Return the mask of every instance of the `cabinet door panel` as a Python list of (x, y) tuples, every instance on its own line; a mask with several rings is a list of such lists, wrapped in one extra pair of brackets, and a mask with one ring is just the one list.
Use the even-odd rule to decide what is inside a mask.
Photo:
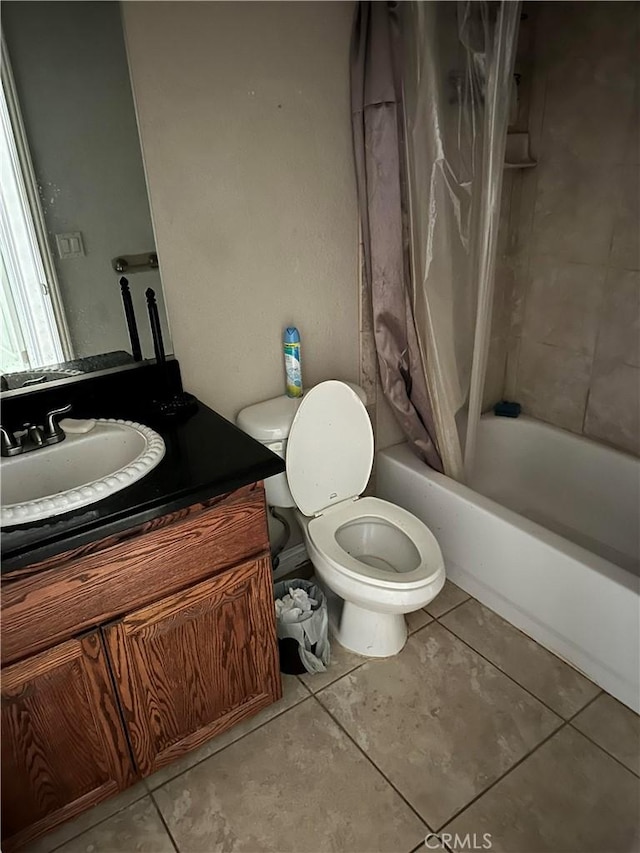
[(71, 640), (2, 671), (2, 831), (8, 847), (23, 843), (132, 783), (134, 774), (100, 635), (96, 632), (81, 638)]
[(270, 561), (266, 556), (248, 562), (134, 613), (104, 629), (136, 763), (143, 774), (147, 775), (242, 719), (279, 698), (280, 692)]

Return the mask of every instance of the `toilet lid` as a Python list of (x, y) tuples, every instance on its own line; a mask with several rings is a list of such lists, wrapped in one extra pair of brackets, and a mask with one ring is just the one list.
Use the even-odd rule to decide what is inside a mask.
[(374, 451), (373, 432), (367, 411), (356, 393), (344, 383), (332, 380), (321, 383), (305, 393), (292, 424), (287, 445), (286, 459), (287, 477), (291, 493), (299, 509), (307, 516), (317, 515), (330, 506), (360, 495), (366, 486), (371, 472)]

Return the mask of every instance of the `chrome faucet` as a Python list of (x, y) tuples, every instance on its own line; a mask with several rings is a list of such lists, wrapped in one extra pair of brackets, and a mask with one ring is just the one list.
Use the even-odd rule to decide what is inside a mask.
[(66, 435), (57, 418), (71, 411), (72, 406), (69, 404), (63, 407), (51, 411), (46, 415), (45, 426), (25, 422), (22, 433), (13, 434), (0, 425), (0, 456), (8, 457), (35, 450), (45, 446), (56, 444), (64, 440)]
[(21, 453), (23, 449), (21, 441), (11, 432), (8, 431), (0, 425), (0, 454), (4, 457), (10, 457)]

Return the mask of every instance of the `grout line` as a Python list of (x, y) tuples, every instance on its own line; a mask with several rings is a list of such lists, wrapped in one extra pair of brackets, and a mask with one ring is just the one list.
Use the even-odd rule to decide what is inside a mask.
[(448, 632), (486, 662), (507, 678), (520, 689), (526, 693), (550, 712), (564, 724), (568, 720), (548, 705), (545, 701), (541, 699), (525, 686), (521, 684), (512, 676), (493, 661), (475, 648), (468, 642), (456, 634), (454, 630), (439, 622), (442, 628)]
[[(433, 620), (438, 621), (460, 607), (465, 604), (470, 600), (478, 600), (474, 598), (466, 593), (465, 593), (468, 597), (454, 605), (449, 609), (437, 616), (434, 616), (431, 614)], [(425, 612), (429, 612), (425, 610)], [(460, 587), (457, 588), (461, 589)]]
[[(305, 684), (311, 695), (315, 696), (328, 687), (333, 685), (344, 677), (351, 674), (369, 662), (377, 660), (375, 658), (363, 658), (362, 662), (358, 663), (352, 668), (342, 673), (334, 679), (315, 690)], [(332, 641), (339, 645), (338, 641), (330, 637)]]
[(640, 779), (640, 774), (625, 764), (608, 750), (583, 731), (575, 726), (572, 721), (567, 724), (576, 732), (581, 735), (600, 750), (615, 761), (622, 767), (629, 772), (635, 777)]
[[(430, 826), (425, 819), (408, 800), (405, 796), (387, 776), (384, 772), (362, 748), (347, 730), (328, 708), (321, 703), (317, 696), (313, 696), (319, 706), (339, 728), (365, 759), (384, 779), (426, 828), (428, 833), (432, 831)], [(420, 849), (423, 843), (421, 843), (416, 849)]]
[(485, 789), (477, 795), (469, 802), (450, 817), (437, 831), (439, 833), (470, 807), (494, 788), (497, 784), (503, 780), (528, 759), (546, 743), (568, 725), (563, 721), (561, 725), (547, 736), (521, 758), (502, 775), (493, 782)]
[[(538, 642), (516, 626), (477, 599), (470, 597), (464, 604), (471, 600), (488, 610), (516, 631), (527, 640), (533, 643), (539, 648), (550, 655), (580, 677), (597, 688), (598, 692), (577, 710), (565, 717), (560, 712), (556, 711), (543, 700), (519, 682), (498, 664), (489, 658), (460, 636), (451, 628), (444, 623), (439, 623), (475, 652), (490, 663), (524, 690), (534, 697), (546, 707), (566, 722), (571, 721), (602, 694), (606, 692), (587, 676), (571, 664)], [(453, 611), (449, 611), (438, 618), (438, 622)], [(462, 605), (457, 605), (455, 609)]]
[[(148, 793), (152, 794), (159, 789), (178, 778), (209, 759), (221, 753), (251, 734), (296, 707), (312, 698), (313, 694), (309, 694), (298, 701), (293, 703), (249, 730), (219, 749), (203, 757), (175, 775), (166, 779), (153, 788), (148, 788)], [(205, 743), (210, 743), (216, 739), (214, 738)], [(232, 732), (233, 728), (226, 730)], [(227, 732), (221, 732), (221, 736)], [(185, 756), (189, 754), (185, 752)], [(167, 767), (171, 767), (170, 763)]]
[[(49, 853), (54, 853), (70, 842), (78, 838), (109, 820), (111, 818), (124, 811), (131, 806), (132, 806), (151, 794), (143, 784), (144, 791), (141, 795), (130, 802), (101, 819), (72, 835), (50, 849)], [(73, 821), (69, 821), (61, 824), (50, 832), (40, 837), (36, 842), (41, 842), (54, 833)], [(80, 818), (89, 812), (83, 812), (76, 816), (76, 820)], [(103, 803), (110, 802), (107, 798)], [(119, 795), (125, 793), (123, 790)], [(95, 808), (102, 804), (98, 804)]]
[(599, 688), (599, 692), (591, 699), (581, 708), (566, 719), (566, 723), (572, 723), (575, 718), (598, 699), (602, 694), (609, 695), (605, 691)]
[(176, 853), (180, 853), (177, 843), (174, 838), (167, 824), (156, 800), (152, 793), (150, 793), (149, 796), (154, 807), (163, 826)]

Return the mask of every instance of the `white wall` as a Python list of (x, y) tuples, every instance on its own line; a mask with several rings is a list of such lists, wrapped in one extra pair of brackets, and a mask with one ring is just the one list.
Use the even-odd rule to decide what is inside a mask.
[(225, 416), (232, 417), (246, 404), (284, 393), (281, 332), (288, 323), (298, 325), (302, 335), (304, 383), (308, 386), (329, 377), (358, 380), (357, 210), (351, 146), (348, 60), (353, 3), (149, 2), (123, 4), (123, 19), (157, 241), (175, 352), (180, 361), (186, 387)]

